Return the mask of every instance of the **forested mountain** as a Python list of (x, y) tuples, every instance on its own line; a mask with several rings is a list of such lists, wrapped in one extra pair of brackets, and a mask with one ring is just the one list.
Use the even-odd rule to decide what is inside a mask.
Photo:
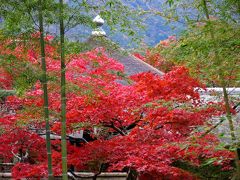
[[(169, 22), (164, 18), (159, 15), (155, 15), (152, 13), (150, 14), (146, 13), (143, 17), (143, 24), (146, 28), (141, 30), (136, 30), (138, 35), (142, 38), (143, 38), (143, 44), (148, 44), (146, 45), (152, 46), (156, 45), (159, 41), (167, 38), (168, 36), (173, 35), (177, 35), (183, 30), (185, 26), (183, 22)], [(124, 4), (129, 7), (137, 9), (137, 8), (142, 10), (149, 11), (154, 9), (155, 11), (162, 12), (163, 10), (162, 6), (164, 5), (165, 0), (157, 0), (151, 1), (147, 0), (134, 0), (136, 1), (123, 0)], [(77, 26), (67, 32), (67, 36), (72, 40), (77, 40), (82, 41), (91, 34), (91, 29), (89, 28), (83, 28), (83, 26)], [(107, 32), (107, 36), (109, 37), (116, 42), (123, 46), (127, 46), (130, 41), (130, 38), (122, 33), (119, 32), (115, 33), (111, 33), (106, 23), (103, 27), (106, 32)], [(94, 19), (94, 15), (93, 13), (93, 17)]]
[[(137, 0), (132, 2), (127, 0), (125, 0), (126, 4), (133, 7), (138, 7), (145, 10), (149, 12), (149, 11), (153, 12), (150, 14), (146, 14), (144, 17), (144, 24), (146, 28), (142, 33), (141, 36), (142, 34), (144, 38), (144, 42), (148, 45), (153, 46), (157, 44), (161, 40), (165, 39), (169, 36), (173, 35), (177, 35), (183, 30), (184, 30), (185, 25), (183, 21), (174, 21), (172, 18), (171, 20), (166, 17), (165, 18), (160, 16), (160, 13), (165, 13), (165, 9), (164, 7), (168, 6), (168, 5), (165, 0)], [(159, 12), (159, 14), (158, 15), (153, 13), (154, 12)]]
[[(168, 22), (166, 18), (164, 18), (159, 14), (157, 15), (152, 12), (157, 12), (162, 13), (166, 8), (164, 10), (163, 6), (166, 5), (166, 0), (122, 0), (123, 4), (131, 9), (142, 11), (147, 11), (144, 15), (140, 17), (143, 23), (144, 29), (139, 29), (134, 27), (130, 27), (135, 29), (135, 34), (140, 37), (143, 43), (149, 46), (153, 46), (157, 44), (161, 40), (165, 39), (171, 35), (176, 35), (184, 29), (184, 23), (180, 22)], [(66, 31), (66, 35), (69, 40), (76, 41), (83, 41), (90, 36), (92, 29), (88, 27), (80, 25), (78, 25)], [(130, 47), (132, 47), (131, 41), (129, 35), (120, 32), (120, 28), (116, 28), (115, 32), (113, 34), (106, 22), (103, 27), (106, 32), (108, 37), (114, 41), (125, 47), (130, 43)], [(50, 25), (49, 27), (45, 27), (47, 31), (57, 37), (59, 34), (58, 26), (54, 25)], [(99, 12), (90, 11), (87, 15), (93, 19)], [(97, 6), (102, 2), (98, 1), (89, 0), (89, 4), (90, 3)], [(64, 0), (70, 7), (73, 3), (77, 2), (73, 0)], [(0, 27), (4, 19), (0, 17)], [(79, 14), (83, 14), (81, 10), (79, 10)], [(81, 0), (77, 3), (82, 2)], [(135, 13), (137, 12), (132, 12)]]

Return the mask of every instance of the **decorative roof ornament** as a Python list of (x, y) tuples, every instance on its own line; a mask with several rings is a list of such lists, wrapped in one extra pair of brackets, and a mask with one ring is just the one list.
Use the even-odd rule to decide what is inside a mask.
[(101, 15), (97, 15), (93, 20), (93, 24), (94, 22), (96, 24), (96, 28), (94, 28), (93, 32), (92, 30), (92, 35), (95, 36), (106, 36), (106, 32), (102, 29), (102, 25), (104, 24), (104, 20), (99, 16)]

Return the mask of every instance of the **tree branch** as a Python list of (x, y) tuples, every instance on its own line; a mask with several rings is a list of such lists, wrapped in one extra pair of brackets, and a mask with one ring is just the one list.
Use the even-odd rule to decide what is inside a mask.
[(205, 136), (217, 127), (224, 121), (227, 119), (225, 118), (224, 118), (220, 120), (217, 124), (213, 126), (209, 129), (203, 134), (199, 137), (202, 138)]
[(119, 128), (114, 125), (112, 121), (111, 124), (109, 124), (103, 123), (103, 126), (107, 127), (112, 128), (116, 131), (123, 136), (124, 136), (127, 134), (125, 133)]
[(137, 126), (138, 122), (140, 122), (142, 120), (144, 112), (143, 114), (143, 111), (140, 115), (139, 119), (134, 122), (126, 127), (125, 129), (128, 130), (132, 129)]

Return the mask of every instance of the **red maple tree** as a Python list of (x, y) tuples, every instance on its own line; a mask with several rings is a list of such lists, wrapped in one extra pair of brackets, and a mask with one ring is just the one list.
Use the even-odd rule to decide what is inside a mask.
[[(141, 179), (161, 179), (166, 178), (183, 179), (196, 179), (195, 175), (173, 164), (180, 161), (199, 167), (203, 161), (214, 158), (214, 166), (221, 166), (224, 170), (231, 169), (230, 162), (235, 156), (231, 151), (217, 149), (219, 142), (216, 136), (210, 134), (203, 136), (199, 127), (209, 124), (208, 120), (223, 113), (222, 107), (215, 104), (202, 104), (196, 88), (205, 88), (195, 79), (191, 78), (186, 67), (177, 67), (162, 77), (149, 73), (143, 73), (132, 76), (127, 80), (120, 75), (124, 73), (124, 67), (114, 59), (110, 58), (102, 47), (94, 50), (80, 54), (68, 55), (66, 74), (68, 83), (67, 96), (67, 130), (69, 134), (79, 130), (90, 131), (93, 141), (82, 145), (78, 147), (68, 143), (68, 166), (74, 166), (77, 171), (85, 170), (98, 171), (104, 165), (107, 171), (116, 171), (129, 170), (136, 171)], [(47, 176), (47, 167), (45, 145), (44, 140), (37, 134), (37, 130), (41, 130), (45, 125), (42, 116), (42, 109), (43, 103), (41, 85), (37, 80), (33, 87), (21, 96), (8, 96), (4, 103), (16, 111), (12, 114), (6, 113), (0, 119), (0, 142), (4, 142), (0, 147), (0, 157), (5, 163), (17, 158), (19, 159), (12, 170), (14, 178)], [(51, 38), (46, 38), (47, 45), (46, 47), (49, 90), (49, 100), (52, 133), (60, 134), (59, 114), (60, 110), (60, 89), (59, 85), (60, 69), (60, 63), (57, 51), (57, 46), (52, 45)], [(0, 46), (1, 54), (5, 56), (15, 56), (15, 61), (10, 65), (14, 68), (14, 63), (25, 62), (36, 72), (40, 71), (39, 50), (38, 43), (34, 40), (38, 39), (37, 33), (30, 42), (23, 44), (19, 41), (15, 49), (11, 49), (7, 46), (10, 41)], [(59, 140), (52, 141), (54, 171), (56, 175), (61, 173), (61, 152)], [(12, 87), (13, 77), (8, 80), (1, 78), (1, 87), (6, 88)], [(120, 82), (128, 80), (129, 84)], [(17, 69), (14, 75), (22, 70)], [(93, 127), (97, 128), (97, 132), (94, 132)]]

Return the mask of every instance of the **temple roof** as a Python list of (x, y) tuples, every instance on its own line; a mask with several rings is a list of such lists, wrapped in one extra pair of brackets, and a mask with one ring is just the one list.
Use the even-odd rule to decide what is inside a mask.
[(92, 34), (85, 43), (90, 49), (101, 47), (102, 47), (107, 50), (106, 51), (110, 58), (112, 58), (116, 60), (123, 65), (124, 65), (124, 70), (126, 75), (129, 76), (144, 72), (151, 72), (158, 75), (162, 76), (164, 73), (162, 72), (150, 65), (138, 58), (134, 56), (126, 50), (122, 48), (108, 38), (105, 31), (104, 31), (102, 27), (104, 23), (104, 20), (99, 16), (101, 15), (97, 15), (93, 20), (93, 24), (94, 22), (96, 27), (92, 30)]
[(107, 53), (109, 56), (110, 57), (115, 59), (120, 63), (124, 65), (126, 75), (130, 76), (133, 75), (144, 72), (151, 72), (158, 75), (162, 76), (164, 73), (150, 65), (131, 54), (126, 50), (122, 48), (105, 36), (97, 36), (91, 35), (85, 43), (91, 48), (94, 48), (101, 47), (105, 48)]

